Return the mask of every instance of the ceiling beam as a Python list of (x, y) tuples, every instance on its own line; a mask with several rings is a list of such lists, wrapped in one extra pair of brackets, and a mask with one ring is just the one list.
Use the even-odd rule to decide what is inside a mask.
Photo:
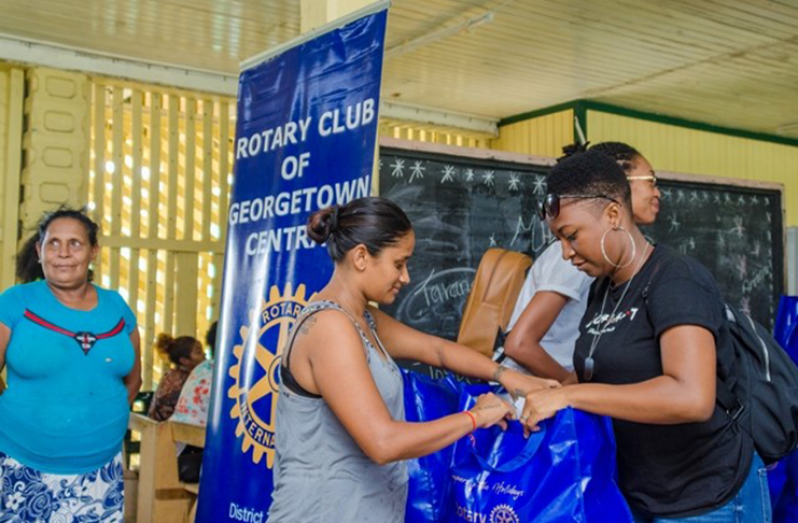
[(386, 101), (381, 101), (380, 117), (389, 118), (446, 128), (466, 130), (470, 132), (491, 137), (498, 137), (498, 119), (464, 113), (445, 111), (422, 106)]
[[(127, 57), (99, 53), (88, 50), (35, 41), (24, 40), (0, 33), (0, 60), (125, 79), (139, 82), (233, 97), (237, 95), (238, 75), (180, 67), (172, 65), (139, 60)], [(498, 119), (462, 113), (444, 111), (428, 107), (392, 102), (381, 102), (381, 115), (390, 118), (440, 127), (465, 130), (487, 136), (498, 136)]]
[(128, 79), (142, 82), (205, 92), (233, 97), (237, 96), (238, 74), (225, 74), (220, 72), (188, 68), (167, 64), (133, 59), (133, 58), (55, 44), (23, 39), (0, 33), (0, 60), (4, 60), (53, 68)]

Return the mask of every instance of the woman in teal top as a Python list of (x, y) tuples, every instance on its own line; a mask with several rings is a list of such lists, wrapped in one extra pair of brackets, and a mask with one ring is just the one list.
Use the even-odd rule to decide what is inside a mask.
[(0, 397), (0, 502), (0, 522), (71, 521), (81, 516), (93, 521), (121, 520), (124, 504), (121, 453), (131, 402), (141, 386), (138, 330), (133, 313), (118, 293), (100, 288), (91, 283), (89, 265), (98, 254), (97, 225), (80, 211), (60, 210), (44, 216), (39, 227), (39, 241), (35, 244), (43, 279), (9, 288), (0, 297), (0, 371), (8, 364), (8, 388)]

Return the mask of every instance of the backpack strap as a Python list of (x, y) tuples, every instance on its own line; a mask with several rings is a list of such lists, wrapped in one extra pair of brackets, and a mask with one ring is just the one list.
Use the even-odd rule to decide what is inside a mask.
[[(731, 390), (731, 386), (718, 373), (716, 376), (716, 401), (723, 409), (734, 421), (738, 420), (746, 408), (744, 404), (736, 394)], [(723, 306), (727, 323), (737, 323), (737, 319), (729, 306), (724, 303)], [(730, 337), (734, 334), (729, 333)]]
[(731, 390), (728, 385), (720, 376), (716, 376), (716, 401), (732, 420), (737, 421), (746, 408), (740, 400)]
[(647, 283), (642, 292), (642, 296), (644, 300), (644, 302), (648, 307), (648, 300), (650, 288), (652, 281), (659, 271), (660, 267), (660, 263), (657, 263), (654, 268), (652, 273)]

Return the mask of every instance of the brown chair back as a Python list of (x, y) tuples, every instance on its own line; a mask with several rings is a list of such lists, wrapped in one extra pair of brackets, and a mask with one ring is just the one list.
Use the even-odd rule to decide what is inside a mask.
[(457, 341), (489, 357), (492, 356), (499, 330), (505, 331), (508, 324), (532, 261), (530, 256), (520, 253), (497, 248), (492, 248), (485, 252), (481, 260), (464, 310)]

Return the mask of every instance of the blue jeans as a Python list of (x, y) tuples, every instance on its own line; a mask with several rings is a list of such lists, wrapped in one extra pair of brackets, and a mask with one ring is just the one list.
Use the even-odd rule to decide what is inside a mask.
[(760, 457), (755, 452), (749, 473), (740, 490), (731, 500), (721, 507), (704, 514), (682, 518), (646, 517), (632, 511), (635, 523), (771, 523), (772, 519), (767, 471)]

